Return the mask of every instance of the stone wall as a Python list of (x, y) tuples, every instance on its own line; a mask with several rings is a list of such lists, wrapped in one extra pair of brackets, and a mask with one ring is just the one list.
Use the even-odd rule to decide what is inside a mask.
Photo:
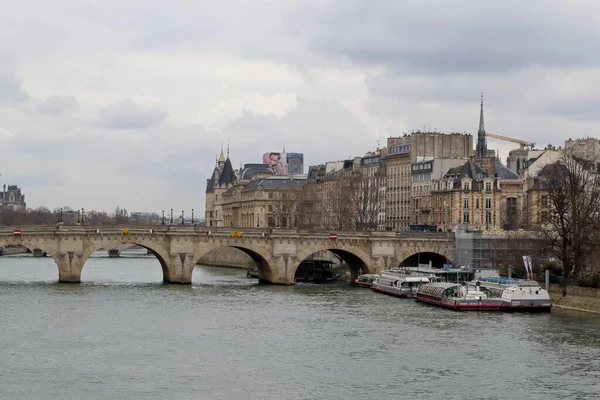
[[(572, 296), (593, 297), (600, 298), (600, 289), (587, 287), (571, 286), (567, 286), (567, 296), (571, 295)], [(562, 287), (557, 284), (550, 284), (549, 291), (551, 293), (557, 293), (562, 294)]]
[(243, 268), (247, 268), (251, 259), (249, 256), (242, 251), (231, 247), (222, 248), (212, 251), (200, 258), (197, 264), (228, 267)]

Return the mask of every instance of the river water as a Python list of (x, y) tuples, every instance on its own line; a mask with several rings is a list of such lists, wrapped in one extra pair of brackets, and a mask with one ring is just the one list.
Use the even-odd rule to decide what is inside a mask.
[(597, 399), (600, 395), (600, 316), (555, 310), (550, 314), (460, 313), (382, 295), (346, 284), (279, 286), (259, 285), (256, 280), (246, 278), (244, 270), (208, 267), (196, 267), (191, 286), (162, 285), (160, 265), (155, 258), (135, 253), (113, 260), (105, 254), (97, 253), (85, 264), (81, 284), (57, 284), (58, 270), (51, 258), (0, 257), (0, 399), (314, 399)]

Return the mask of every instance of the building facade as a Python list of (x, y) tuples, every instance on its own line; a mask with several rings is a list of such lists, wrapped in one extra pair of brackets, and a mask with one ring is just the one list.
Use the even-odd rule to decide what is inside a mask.
[(0, 209), (24, 210), (26, 207), (25, 196), (17, 185), (8, 185), (4, 184), (0, 193)]

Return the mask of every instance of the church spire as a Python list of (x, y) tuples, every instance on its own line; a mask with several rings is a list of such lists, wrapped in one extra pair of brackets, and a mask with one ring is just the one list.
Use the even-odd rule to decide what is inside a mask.
[(484, 123), (483, 97), (483, 92), (481, 93), (480, 114), (479, 127), (477, 135), (476, 154), (476, 158), (483, 158), (487, 156), (487, 144)]
[(230, 148), (229, 139), (228, 137), (227, 152), (227, 159), (229, 159), (230, 155)]
[(222, 168), (223, 167), (225, 163), (225, 159), (223, 151), (223, 143), (221, 143), (221, 152), (217, 162), (218, 167)]

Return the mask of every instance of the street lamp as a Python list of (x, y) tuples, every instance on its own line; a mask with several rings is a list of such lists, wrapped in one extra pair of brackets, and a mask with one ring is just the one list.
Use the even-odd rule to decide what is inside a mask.
[(182, 210), (181, 217), (181, 224), (184, 225), (184, 210)]
[(81, 222), (83, 225), (84, 221), (84, 208), (82, 208), (81, 211)]
[(194, 209), (192, 209), (191, 218), (191, 223), (193, 226), (194, 222)]
[(162, 225), (165, 225), (165, 219), (164, 210), (162, 210)]
[(173, 208), (171, 208), (170, 221), (171, 224), (173, 224)]

